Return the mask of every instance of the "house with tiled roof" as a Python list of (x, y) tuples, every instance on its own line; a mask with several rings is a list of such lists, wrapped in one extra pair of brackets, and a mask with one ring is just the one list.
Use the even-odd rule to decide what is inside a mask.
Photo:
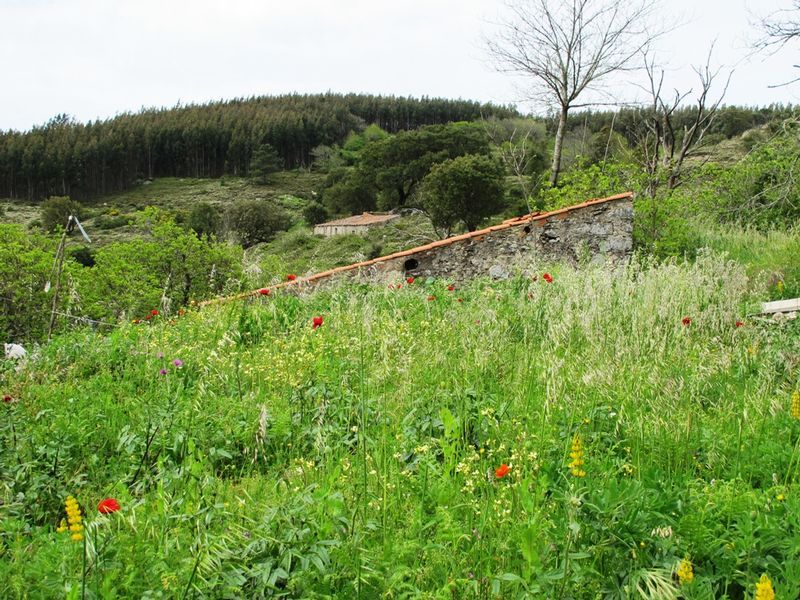
[(343, 234), (354, 234), (365, 235), (370, 228), (383, 226), (400, 216), (396, 214), (377, 214), (365, 212), (360, 215), (356, 215), (315, 225), (314, 230), (314, 234), (318, 235), (329, 236)]

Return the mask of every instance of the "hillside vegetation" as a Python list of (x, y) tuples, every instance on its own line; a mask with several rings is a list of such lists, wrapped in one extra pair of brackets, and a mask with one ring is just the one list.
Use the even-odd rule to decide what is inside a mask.
[[(0, 183), (7, 196), (0, 211), (0, 337), (29, 347), (27, 361), (0, 361), (0, 589), (10, 598), (579, 598), (748, 599), (771, 585), (782, 599), (800, 597), (800, 320), (759, 318), (760, 302), (800, 296), (800, 191), (796, 170), (800, 133), (794, 108), (725, 109), (693, 143), (685, 161), (648, 161), (681, 141), (680, 128), (661, 138), (630, 128), (660, 117), (658, 113), (588, 113), (566, 133), (557, 187), (546, 183), (553, 136), (546, 121), (502, 112), (476, 122), (478, 104), (330, 96), (292, 97), (138, 113), (98, 124), (52, 123), (40, 131), (0, 134)], [(420, 244), (531, 211), (548, 210), (628, 190), (634, 191), (634, 254), (626, 265), (534, 264), (537, 276), (496, 281), (396, 280), (389, 287), (354, 283), (262, 295), (196, 309), (196, 301), (257, 288)], [(360, 236), (313, 236), (315, 222), (367, 210), (396, 211), (403, 217)], [(94, 239), (91, 248), (62, 228), (77, 213)], [(143, 139), (161, 144), (159, 168), (146, 174)], [(96, 133), (110, 144), (97, 154), (80, 141)], [(54, 154), (34, 164), (13, 162), (51, 148)], [(689, 107), (673, 113), (675, 126), (693, 117)], [(289, 120), (296, 126), (286, 138), (274, 137)], [(59, 242), (64, 239), (66, 259), (59, 277)], [(220, 138), (226, 150), (200, 151)]]
[[(0, 373), (4, 418), (0, 427), (2, 498), (0, 584), (9, 597), (88, 597), (497, 598), (750, 598), (762, 573), (770, 577), (780, 598), (800, 595), (798, 448), (800, 444), (800, 321), (771, 326), (747, 315), (752, 301), (767, 294), (764, 283), (749, 279), (745, 265), (713, 252), (703, 252), (692, 262), (634, 262), (617, 270), (542, 266), (552, 277), (494, 282), (415, 281), (398, 289), (344, 285), (312, 293), (280, 294), (120, 326), (106, 336), (84, 329), (44, 345), (20, 370), (5, 362)], [(757, 246), (784, 265), (797, 256), (798, 236), (761, 238), (708, 233), (707, 239), (727, 248)], [(75, 498), (83, 519), (77, 535), (57, 531), (68, 494)], [(97, 504), (108, 496), (118, 500), (120, 510), (99, 514)]]

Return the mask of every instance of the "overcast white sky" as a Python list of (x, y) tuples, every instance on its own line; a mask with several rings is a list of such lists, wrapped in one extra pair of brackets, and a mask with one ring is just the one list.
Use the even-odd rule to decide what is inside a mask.
[[(0, 129), (25, 130), (62, 112), (84, 121), (147, 107), (290, 92), (313, 93), (329, 91), (459, 98), (515, 104), (523, 111), (543, 112), (543, 107), (520, 102), (523, 94), (510, 76), (494, 72), (487, 59), (482, 41), (502, 13), (501, 0), (0, 0), (0, 61), (3, 84), (0, 93)], [(738, 66), (725, 100), (729, 104), (765, 105), (774, 102), (799, 102), (800, 85), (769, 90), (768, 86), (797, 76), (791, 65), (800, 62), (800, 45), (787, 48), (775, 56), (746, 58), (749, 41), (757, 36), (751, 24), (754, 18), (791, 5), (791, 0), (669, 0), (670, 18), (677, 14), (685, 24), (663, 40), (660, 58), (670, 64), (669, 80), (682, 90), (694, 84), (691, 65), (704, 61), (710, 43), (716, 39), (716, 63)]]

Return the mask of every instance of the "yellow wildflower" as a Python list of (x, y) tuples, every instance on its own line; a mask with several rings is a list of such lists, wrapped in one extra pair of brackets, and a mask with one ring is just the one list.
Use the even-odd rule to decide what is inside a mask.
[(760, 578), (756, 585), (754, 600), (775, 600), (775, 592), (771, 580), (765, 572)]
[(679, 579), (680, 584), (688, 584), (692, 582), (694, 578), (693, 568), (692, 564), (688, 558), (684, 558), (680, 563), (677, 569), (676, 573)]
[(59, 533), (63, 533), (66, 532), (68, 528), (67, 529), (66, 521), (65, 519), (61, 519), (60, 523), (56, 530), (58, 534)]
[(82, 532), (83, 530), (81, 510), (76, 499), (70, 495), (65, 502), (65, 509), (67, 516), (66, 524), (62, 518), (61, 524), (57, 531), (62, 532), (68, 529), (71, 533), (71, 539), (75, 541), (81, 541), (83, 538)]
[(791, 413), (792, 417), (796, 419), (800, 419), (800, 391), (795, 390), (791, 397)]
[(776, 500), (779, 502), (781, 502), (785, 501), (785, 495), (781, 493), (776, 496)]
[(776, 284), (777, 291), (782, 294), (784, 290), (784, 284), (783, 280), (778, 280)]
[(583, 455), (584, 455), (582, 439), (578, 433), (573, 438), (571, 446), (570, 458), (572, 459), (568, 466), (571, 474), (575, 477), (585, 477), (586, 473), (582, 468), (584, 464)]

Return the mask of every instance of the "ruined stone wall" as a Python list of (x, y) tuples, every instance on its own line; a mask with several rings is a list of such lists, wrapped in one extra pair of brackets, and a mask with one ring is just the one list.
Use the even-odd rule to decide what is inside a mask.
[(367, 235), (369, 231), (369, 226), (359, 225), (316, 225), (313, 231), (315, 235), (320, 235), (329, 236), (347, 234)]
[[(516, 274), (531, 275), (545, 264), (555, 262), (582, 263), (586, 261), (614, 263), (627, 260), (632, 252), (633, 213), (632, 194), (626, 193), (607, 198), (594, 200), (541, 215), (527, 216), (479, 231), (432, 243), (425, 246), (299, 278), (274, 285), (272, 289), (300, 290), (348, 279), (377, 282), (397, 282), (400, 277), (417, 277), (434, 276), (462, 282), (477, 277), (505, 278)], [(264, 288), (200, 303), (204, 305), (221, 301), (241, 299), (269, 293), (269, 289)]]
[(529, 273), (538, 264), (566, 261), (574, 264), (584, 260), (599, 262), (626, 260), (632, 252), (633, 213), (632, 200), (628, 198), (586, 206), (477, 236), (383, 261), (358, 269), (358, 277), (368, 280), (387, 280), (401, 275), (446, 277), (457, 281), (483, 276), (505, 278), (517, 273)]

